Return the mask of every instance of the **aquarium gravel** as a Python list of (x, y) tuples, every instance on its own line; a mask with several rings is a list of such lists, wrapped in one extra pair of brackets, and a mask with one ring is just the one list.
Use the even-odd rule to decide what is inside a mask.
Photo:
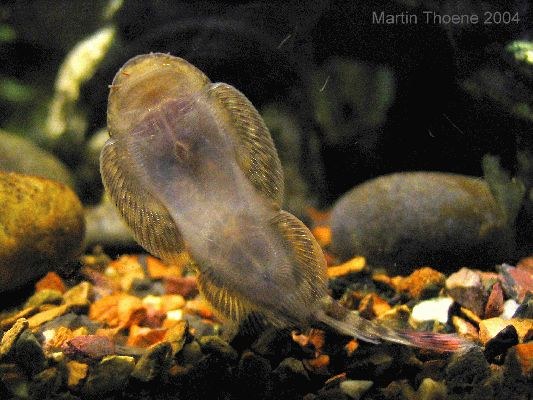
[[(455, 332), (479, 345), (463, 352), (446, 353), (391, 344), (371, 344), (335, 333), (321, 326), (302, 331), (264, 326), (258, 330), (256, 321), (245, 323), (229, 343), (223, 339), (223, 327), (209, 306), (198, 294), (194, 275), (189, 272), (187, 255), (182, 254), (182, 264), (166, 265), (149, 255), (126, 255), (114, 260), (99, 252), (85, 255), (79, 276), (65, 280), (52, 271), (36, 283), (34, 294), (19, 306), (1, 314), (0, 328), (3, 332), (0, 348), (0, 393), (2, 398), (26, 398), (225, 399), (394, 399), (488, 398), (503, 394), (514, 399), (525, 399), (532, 395), (531, 380), (533, 373), (533, 301), (531, 291), (533, 258), (522, 259), (517, 266), (503, 265), (494, 273), (463, 268), (448, 276), (428, 267), (415, 270), (408, 277), (392, 276), (366, 264), (364, 257), (357, 257), (341, 265), (329, 254), (329, 290), (342, 304), (363, 316), (389, 326), (441, 332)], [(323, 226), (315, 231), (326, 238)], [(514, 313), (508, 315), (509, 304), (514, 304)]]

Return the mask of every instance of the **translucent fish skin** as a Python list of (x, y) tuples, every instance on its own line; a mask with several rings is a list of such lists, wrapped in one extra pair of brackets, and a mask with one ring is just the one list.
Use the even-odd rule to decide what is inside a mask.
[[(211, 291), (217, 291), (217, 297), (210, 299), (221, 312), (237, 323), (250, 311), (260, 311), (275, 322), (307, 325), (312, 318), (313, 309), (319, 306), (319, 300), (325, 296), (325, 264), (318, 246), (303, 224), (279, 209), (282, 185), (271, 185), (270, 171), (260, 169), (263, 164), (278, 170), (273, 177), (281, 181), (281, 168), (270, 137), (257, 112), (242, 94), (227, 85), (209, 83), (200, 72), (182, 60), (164, 55), (147, 55), (130, 60), (117, 75), (111, 87), (108, 116), (111, 137), (102, 151), (101, 166), (104, 184), (135, 233), (140, 243), (150, 251), (171, 262), (171, 256), (160, 250), (161, 244), (166, 245), (168, 235), (147, 223), (156, 210), (155, 225), (162, 219), (166, 225), (175, 224), (174, 240), (181, 240), (197, 264), (201, 277), (201, 284), (208, 299)], [(294, 240), (280, 233), (286, 218), (301, 231)], [(169, 69), (173, 72), (171, 85), (176, 91), (163, 90), (157, 102), (152, 87), (161, 87), (160, 79), (168, 83)], [(308, 253), (312, 268), (312, 278), (296, 259)], [(251, 131), (240, 134), (235, 132), (249, 126)], [(233, 113), (232, 108), (240, 104), (242, 108)], [(306, 243), (295, 249), (302, 237)], [(135, 218), (135, 212), (147, 217)], [(122, 119), (134, 118), (134, 123)]]
[(101, 172), (104, 185), (140, 244), (153, 254), (171, 263), (179, 250), (186, 249), (196, 262), (199, 273), (199, 286), (206, 299), (235, 326), (251, 312), (258, 312), (274, 324), (304, 328), (320, 321), (341, 332), (372, 342), (388, 340), (404, 344), (449, 351), (467, 347), (468, 343), (454, 336), (412, 332), (398, 332), (363, 319), (345, 309), (327, 295), (326, 265), (321, 249), (307, 228), (294, 216), (280, 209), (283, 196), (283, 177), (279, 160), (269, 132), (253, 105), (233, 87), (222, 83), (214, 84), (200, 71), (180, 58), (156, 53), (137, 57), (127, 62), (117, 74), (111, 86), (108, 109), (108, 125), (111, 137), (101, 152)]
[[(128, 162), (132, 170), (138, 171), (145, 188), (153, 194), (165, 205), (180, 231), (188, 250), (199, 266), (201, 273), (245, 298), (253, 298), (257, 307), (288, 315), (292, 313), (302, 314), (305, 310), (294, 310), (294, 305), (278, 300), (290, 296), (298, 285), (290, 255), (280, 236), (270, 222), (278, 213), (255, 189), (244, 175), (235, 160), (234, 144), (223, 130), (218, 126), (205, 92), (188, 102), (169, 100), (156, 111), (149, 114), (133, 129), (130, 135), (112, 142), (120, 151), (130, 155)], [(297, 320), (301, 316), (290, 315), (290, 320)]]

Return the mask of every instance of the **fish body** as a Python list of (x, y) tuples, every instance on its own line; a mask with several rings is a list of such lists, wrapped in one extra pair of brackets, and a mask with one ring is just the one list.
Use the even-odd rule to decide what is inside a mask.
[(111, 86), (108, 108), (108, 125), (111, 136), (101, 153), (101, 172), (104, 185), (138, 240), (148, 251), (170, 263), (185, 248), (198, 265), (200, 289), (211, 305), (236, 326), (252, 312), (261, 314), (272, 323), (282, 326), (306, 327), (321, 321), (341, 332), (373, 342), (391, 340), (404, 344), (453, 350), (462, 347), (465, 342), (454, 336), (394, 331), (361, 318), (345, 309), (327, 295), (326, 265), (321, 249), (305, 225), (290, 213), (281, 210), (283, 195), (283, 174), (272, 138), (257, 111), (244, 95), (230, 85), (210, 82), (203, 73), (183, 59), (164, 54), (156, 53), (136, 57), (126, 63), (117, 74)]

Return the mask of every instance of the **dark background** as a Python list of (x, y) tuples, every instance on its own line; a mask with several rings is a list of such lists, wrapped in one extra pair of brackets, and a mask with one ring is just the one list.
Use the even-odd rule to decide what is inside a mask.
[[(283, 104), (300, 124), (301, 148), (292, 150), (300, 161), (299, 170), (313, 194), (309, 196), (315, 206), (325, 207), (357, 183), (387, 172), (403, 170), (437, 170), (481, 175), (481, 157), (487, 153), (500, 154), (504, 166), (515, 174), (517, 150), (530, 148), (533, 117), (518, 116), (512, 107), (521, 101), (531, 105), (532, 73), (517, 63), (505, 48), (512, 40), (531, 40), (530, 6), (528, 1), (383, 1), (219, 2), (127, 1), (111, 22), (119, 28), (117, 41), (94, 77), (84, 86), (81, 100), (89, 119), (88, 140), (97, 129), (104, 127), (108, 85), (117, 69), (131, 56), (152, 51), (168, 52), (186, 59), (200, 68), (214, 81), (223, 81), (238, 87), (260, 109), (268, 104)], [(101, 17), (104, 2), (62, 1), (6, 1), (0, 7), (0, 22), (11, 27), (17, 35), (14, 39), (0, 43), (0, 79), (8, 78), (30, 87), (35, 95), (22, 104), (0, 98), (0, 125), (38, 139), (39, 132), (24, 132), (27, 115), (34, 115), (40, 101), (53, 91), (53, 84), (59, 65), (69, 50), (79, 41), (107, 23)], [(364, 113), (372, 111), (372, 101), (361, 109), (341, 100), (332, 106), (346, 127), (353, 121), (353, 133), (335, 138), (335, 133), (325, 132), (315, 118), (313, 99), (313, 77), (338, 58), (370, 69), (385, 67), (393, 76), (392, 101), (381, 122), (362, 131), (358, 128)], [(521, 21), (488, 25), (435, 25), (422, 22), (422, 10), (451, 14), (476, 14), (482, 19), (485, 12), (517, 12)], [(417, 24), (372, 24), (372, 11), (390, 14), (406, 12), (420, 16)], [(58, 151), (58, 155), (74, 168), (84, 154)], [(324, 86), (324, 95), (335, 98), (337, 88), (332, 80)], [(81, 193), (87, 202), (95, 202), (99, 187)], [(366, 85), (359, 76), (346, 79), (354, 85)], [(361, 99), (375, 95), (370, 87)]]

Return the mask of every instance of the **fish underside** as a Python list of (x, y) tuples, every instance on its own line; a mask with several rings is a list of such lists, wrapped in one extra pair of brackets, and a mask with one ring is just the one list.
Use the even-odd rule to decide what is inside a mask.
[(260, 315), (275, 326), (305, 328), (322, 323), (341, 333), (374, 343), (386, 341), (443, 351), (454, 351), (473, 346), (470, 342), (455, 335), (396, 330), (365, 319), (342, 306), (327, 294), (326, 264), (321, 248), (305, 225), (291, 214), (281, 209), (283, 198), (283, 175), (279, 159), (270, 134), (258, 112), (243, 94), (225, 83), (211, 83), (205, 75), (185, 60), (165, 54), (154, 53), (137, 57), (127, 62), (117, 74), (111, 86), (108, 108), (109, 139), (101, 152), (101, 173), (105, 187), (140, 244), (151, 253), (172, 264), (182, 250), (187, 250), (195, 261), (200, 291), (234, 331), (249, 315)]

